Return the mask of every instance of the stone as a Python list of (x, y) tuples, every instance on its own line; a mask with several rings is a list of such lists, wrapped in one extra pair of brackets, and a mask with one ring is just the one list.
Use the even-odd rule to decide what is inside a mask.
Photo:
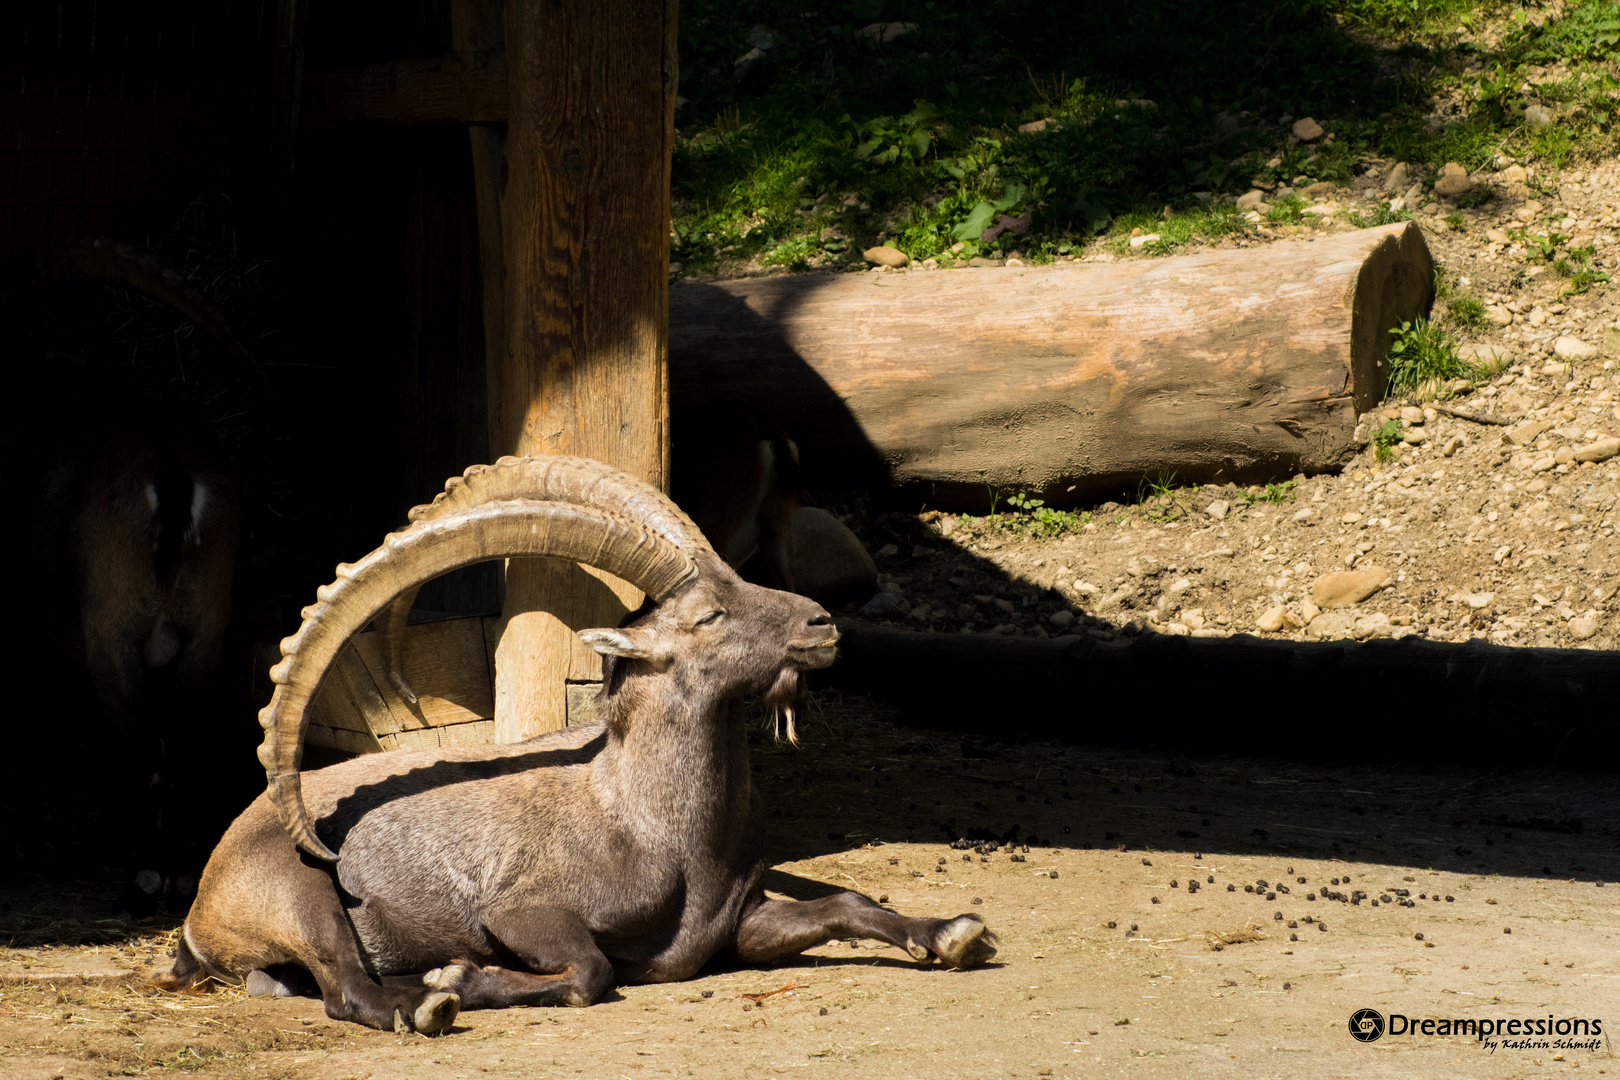
[(1507, 244), (1511, 242), (1511, 238), (1505, 229), (1498, 227), (1492, 227), (1486, 231), (1486, 237), (1489, 242), (1499, 244)]
[(876, 585), (877, 569), (871, 556), (856, 535), (832, 514), (820, 507), (800, 507), (793, 514), (794, 555), (793, 568), (796, 591), (825, 605), (869, 594)]
[(1481, 610), (1490, 606), (1494, 599), (1494, 592), (1482, 592), (1478, 593), (1459, 594), (1451, 598), (1454, 602), (1464, 602), (1471, 610)]
[(1131, 249), (1135, 249), (1140, 248), (1148, 244), (1158, 242), (1161, 236), (1155, 232), (1141, 235), (1131, 237), (1128, 242)]
[[(1509, 353), (1505, 348), (1495, 345), (1483, 345), (1476, 344), (1464, 346), (1458, 349), (1458, 357), (1466, 362), (1488, 365), (1502, 365), (1509, 359)], [(1474, 387), (1469, 380), (1459, 379), (1447, 383), (1445, 388), (1453, 392), (1470, 392)]]
[(1050, 126), (1056, 129), (1057, 124), (1054, 118), (1044, 118), (1039, 120), (1033, 121), (1019, 125), (1017, 131), (1023, 134), (1030, 134), (1043, 132)]
[(1486, 307), (1485, 316), (1488, 322), (1498, 326), (1510, 326), (1514, 320), (1514, 313), (1499, 305), (1491, 305)]
[(1295, 513), (1291, 519), (1294, 523), (1308, 525), (1314, 516), (1313, 510), (1309, 507), (1305, 507)]
[(1527, 446), (1533, 443), (1540, 435), (1554, 426), (1553, 422), (1545, 421), (1531, 421), (1510, 428), (1501, 436), (1504, 442), (1519, 446)]
[(870, 24), (855, 31), (854, 37), (874, 44), (883, 44), (919, 30), (919, 23), (897, 22), (883, 22)]
[(863, 251), (863, 257), (867, 263), (898, 269), (905, 267), (909, 261), (908, 255), (895, 248), (886, 246), (876, 246)]
[(1049, 616), (1048, 621), (1052, 626), (1059, 628), (1066, 628), (1074, 622), (1075, 618), (1074, 613), (1068, 610), (1060, 610)]
[(1382, 190), (1398, 193), (1405, 190), (1409, 182), (1409, 166), (1404, 162), (1397, 162), (1384, 177)]
[(1556, 121), (1557, 115), (1545, 105), (1533, 104), (1526, 108), (1524, 116), (1527, 125), (1533, 129), (1543, 128), (1551, 125)]
[(1320, 216), (1329, 216), (1338, 209), (1337, 203), (1327, 202), (1306, 207), (1300, 212), (1305, 215)]
[(1205, 513), (1216, 520), (1222, 520), (1227, 514), (1230, 508), (1229, 503), (1225, 500), (1215, 500), (1206, 507)]
[(1310, 636), (1323, 639), (1347, 636), (1352, 632), (1356, 620), (1349, 612), (1325, 612), (1319, 615), (1308, 624), (1307, 632)]
[(1463, 435), (1454, 435), (1446, 440), (1441, 449), (1442, 456), (1448, 458), (1453, 457), (1458, 449), (1464, 446), (1467, 443)]
[(1354, 512), (1348, 512), (1341, 516), (1340, 522), (1344, 524), (1357, 524), (1361, 519), (1361, 514)]
[(1277, 632), (1283, 628), (1287, 609), (1282, 605), (1276, 605), (1263, 613), (1256, 621), (1257, 628), (1266, 632)]
[(1582, 360), (1594, 358), (1599, 355), (1599, 349), (1572, 336), (1565, 335), (1558, 338), (1554, 343), (1554, 352), (1557, 356), (1570, 360)]
[(1171, 621), (1160, 627), (1160, 631), (1169, 636), (1190, 636), (1191, 632), (1191, 628), (1181, 622), (1175, 621)]
[(1405, 206), (1409, 208), (1416, 207), (1421, 199), (1423, 193), (1422, 184), (1418, 181), (1409, 186), (1402, 196), (1402, 200)]
[(1319, 138), (1325, 133), (1323, 128), (1311, 117), (1306, 117), (1294, 122), (1291, 129), (1294, 136), (1303, 142), (1310, 142)]
[(1474, 185), (1472, 181), (1465, 175), (1462, 176), (1442, 176), (1436, 182), (1433, 189), (1435, 194), (1442, 198), (1453, 199), (1471, 190)]
[(1411, 445), (1418, 445), (1428, 440), (1428, 434), (1422, 427), (1413, 427), (1408, 429), (1403, 433), (1402, 438), (1405, 443)]
[(1408, 424), (1417, 425), (1424, 423), (1425, 418), (1422, 409), (1414, 406), (1404, 406), (1399, 411), (1399, 418), (1407, 422)]
[(1587, 446), (1575, 448), (1573, 460), (1577, 462), (1603, 462), (1620, 454), (1620, 438), (1610, 438), (1599, 440)]
[(1528, 181), (1528, 172), (1522, 165), (1514, 164), (1502, 170), (1497, 176), (1505, 182), (1522, 184)]
[(1371, 638), (1385, 638), (1391, 636), (1393, 627), (1388, 615), (1381, 613), (1373, 613), (1355, 620), (1352, 631), (1357, 640), (1365, 640)]
[(1303, 623), (1308, 627), (1321, 613), (1317, 605), (1307, 596), (1301, 601), (1301, 618)]
[(886, 587), (876, 594), (862, 606), (861, 613), (864, 617), (872, 619), (899, 618), (910, 612), (910, 606), (899, 592)]
[(1376, 564), (1369, 564), (1359, 569), (1331, 572), (1316, 579), (1311, 586), (1311, 598), (1318, 607), (1324, 610), (1350, 606), (1361, 602), (1385, 587), (1391, 580), (1390, 571)]
[(1264, 203), (1265, 193), (1258, 189), (1253, 189), (1238, 197), (1236, 204), (1240, 211), (1258, 210)]
[(1600, 624), (1596, 611), (1589, 611), (1583, 615), (1570, 619), (1566, 624), (1571, 636), (1577, 640), (1587, 640), (1596, 635), (1600, 628)]

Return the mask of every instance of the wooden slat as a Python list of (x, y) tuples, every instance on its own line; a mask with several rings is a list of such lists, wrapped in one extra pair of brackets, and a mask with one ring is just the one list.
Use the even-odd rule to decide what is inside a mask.
[(382, 748), (377, 739), (368, 732), (364, 733), (342, 728), (334, 728), (312, 722), (306, 732), (305, 740), (308, 745), (319, 746), (359, 754), (379, 752)]
[(459, 53), (423, 60), (409, 60), (371, 65), (361, 68), (306, 72), (302, 126), (315, 128), (354, 123), (401, 125), (446, 125), (505, 122), (508, 110), (508, 80), (505, 54), (499, 51)]
[(400, 715), (390, 710), (365, 662), (352, 644), (343, 650), (328, 679), (339, 678), (373, 734), (378, 737), (405, 729), (423, 726), (407, 713), (402, 714), (408, 723), (400, 723)]
[(378, 635), (371, 631), (357, 636), (353, 644), (370, 675), (381, 700), (394, 717), (400, 729), (449, 726), (494, 717), (494, 706), (482, 617), (477, 616), (408, 626), (404, 638), (403, 672), (420, 700), (413, 705), (399, 696), (387, 679), (385, 662)]
[(494, 734), (494, 720), (484, 720), (442, 727), (398, 732), (378, 740), (384, 750), (407, 750), (440, 749), (463, 746), (482, 745), (492, 742)]

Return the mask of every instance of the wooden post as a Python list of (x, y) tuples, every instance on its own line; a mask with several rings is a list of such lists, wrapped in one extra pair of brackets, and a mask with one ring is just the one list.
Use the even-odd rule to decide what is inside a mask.
[[(499, 336), (488, 323), (491, 454), (568, 453), (600, 459), (665, 488), (668, 474), (667, 389), (669, 187), (676, 66), (676, 0), (526, 0), (505, 6), (504, 39), (509, 76), (508, 125), (500, 151), (473, 138), (482, 242), (492, 237), (484, 201), (498, 189), (501, 276), (492, 280), (486, 255), (485, 296), (502, 305)], [(638, 592), (618, 580), (553, 560), (512, 560), (507, 569), (505, 609), (497, 631), (495, 716), (497, 741), (514, 741), (565, 725), (568, 683), (600, 680), (600, 658), (579, 644), (572, 630), (616, 623), (642, 600)], [(458, 45), (487, 48), (488, 23), (470, 15), (458, 24)]]

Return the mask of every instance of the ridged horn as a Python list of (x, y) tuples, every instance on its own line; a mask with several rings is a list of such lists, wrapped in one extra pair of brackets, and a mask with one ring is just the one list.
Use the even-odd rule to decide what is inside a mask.
[[(492, 502), (525, 499), (596, 507), (638, 522), (692, 557), (712, 550), (699, 529), (679, 507), (658, 489), (596, 460), (568, 455), (538, 455), (521, 457), (505, 456), (490, 465), (473, 465), (460, 477), (452, 477), (432, 503), (414, 507), (407, 516), (412, 523), (430, 521)], [(406, 701), (415, 703), (417, 696), (402, 673), (404, 631), (418, 591), (413, 589), (401, 593), (389, 606), (377, 629), (387, 666), (386, 677)]]
[(602, 508), (568, 502), (516, 499), (489, 501), (412, 523), (357, 563), (338, 566), (336, 581), (317, 590), (317, 602), (306, 609), (300, 629), (281, 643), (283, 658), (270, 672), (276, 690), (259, 717), (267, 735), (257, 754), (267, 773), (269, 797), (294, 841), (311, 855), (333, 862), (338, 857), (317, 837), (302, 799), (299, 772), (309, 705), (324, 675), (352, 636), (374, 618), (395, 597), (449, 571), (486, 560), (515, 557), (552, 557), (588, 564), (624, 579), (659, 601), (668, 597), (698, 577), (698, 566), (691, 556), (642, 522)]

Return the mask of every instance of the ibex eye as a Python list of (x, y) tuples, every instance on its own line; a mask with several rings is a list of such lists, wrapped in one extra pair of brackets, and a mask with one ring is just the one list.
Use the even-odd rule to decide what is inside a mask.
[(710, 625), (718, 621), (725, 613), (723, 610), (714, 610), (697, 620), (694, 626), (701, 626)]

